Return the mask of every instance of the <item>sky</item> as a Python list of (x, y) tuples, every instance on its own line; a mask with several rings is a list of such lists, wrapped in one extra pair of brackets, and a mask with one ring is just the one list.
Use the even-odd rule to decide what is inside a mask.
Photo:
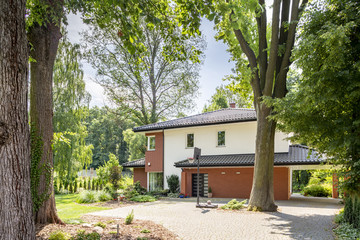
[[(225, 76), (231, 74), (231, 70), (234, 66), (234, 62), (229, 62), (230, 54), (226, 51), (227, 47), (223, 42), (217, 42), (214, 38), (216, 32), (213, 28), (215, 25), (207, 20), (203, 20), (201, 27), (202, 35), (204, 36), (207, 43), (207, 47), (204, 53), (205, 55), (205, 59), (201, 67), (199, 80), (200, 84), (198, 97), (194, 98), (195, 108), (187, 112), (188, 115), (196, 114), (201, 112), (204, 106), (210, 98), (215, 92), (216, 87), (227, 83), (222, 80)], [(84, 78), (86, 85), (86, 90), (91, 94), (92, 98), (90, 103), (90, 107), (97, 106), (102, 106), (111, 104), (107, 101), (102, 87), (93, 80), (96, 79), (96, 70), (91, 67), (88, 63), (83, 62)], [(70, 14), (68, 17), (68, 27), (67, 25), (68, 36), (71, 42), (76, 43), (81, 43), (81, 32), (86, 31), (87, 27), (82, 21), (79, 15)]]

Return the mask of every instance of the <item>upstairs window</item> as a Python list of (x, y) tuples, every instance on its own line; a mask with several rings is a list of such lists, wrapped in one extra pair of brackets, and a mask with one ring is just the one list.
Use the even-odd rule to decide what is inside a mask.
[(149, 151), (155, 150), (155, 136), (148, 136), (147, 139), (147, 150), (151, 150)]
[(225, 131), (218, 131), (218, 141), (217, 146), (225, 146)]
[(194, 146), (194, 134), (187, 134), (187, 138), (186, 147), (189, 148), (193, 148)]

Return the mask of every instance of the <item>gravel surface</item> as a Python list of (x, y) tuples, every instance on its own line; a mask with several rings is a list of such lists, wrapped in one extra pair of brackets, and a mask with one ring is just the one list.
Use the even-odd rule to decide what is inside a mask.
[(288, 201), (277, 201), (276, 203), (279, 207), (279, 211), (275, 213), (253, 212), (249, 212), (245, 210), (237, 211), (228, 211), (217, 209), (205, 209), (195, 208), (195, 203), (187, 201), (185, 202), (180, 201), (164, 200), (148, 203), (91, 213), (89, 214), (98, 216), (125, 217), (134, 208), (135, 219), (150, 220), (162, 225), (166, 228), (178, 235), (182, 239), (252, 239), (297, 239), (334, 239), (332, 231), (334, 216), (342, 206), (334, 201), (317, 199), (308, 200), (300, 198), (296, 198)]

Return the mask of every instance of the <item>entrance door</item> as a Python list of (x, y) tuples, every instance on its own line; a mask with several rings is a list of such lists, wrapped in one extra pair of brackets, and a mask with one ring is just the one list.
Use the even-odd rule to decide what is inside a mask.
[[(208, 174), (204, 173), (200, 174), (199, 175), (199, 195), (202, 197), (207, 197), (208, 195)], [(193, 197), (197, 197), (197, 174), (192, 174), (192, 195)]]

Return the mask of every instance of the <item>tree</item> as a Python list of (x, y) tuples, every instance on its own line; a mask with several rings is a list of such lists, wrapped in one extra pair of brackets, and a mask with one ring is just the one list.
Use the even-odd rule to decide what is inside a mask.
[(266, 105), (262, 99), (267, 98), (282, 98), (287, 94), (286, 77), (291, 63), (290, 58), (295, 38), (296, 29), (301, 11), (307, 3), (307, 0), (303, 0), (300, 5), (300, 0), (274, 0), (271, 27), (269, 32), (266, 15), (267, 11), (264, 0), (236, 1), (211, 1), (179, 0), (175, 9), (179, 23), (183, 28), (183, 33), (197, 35), (202, 15), (214, 21), (218, 30), (217, 40), (222, 40), (229, 45), (229, 51), (236, 62), (236, 73), (241, 74), (238, 78), (251, 84), (254, 97), (254, 105), (257, 115), (257, 126), (254, 173), (252, 188), (248, 210), (276, 211), (277, 207), (274, 202), (273, 181), (274, 147), (274, 138), (276, 126), (276, 121), (267, 118), (273, 114), (272, 108)]
[(120, 163), (128, 162), (129, 151), (128, 153), (128, 146), (124, 139), (124, 133), (125, 129), (130, 128), (134, 126), (134, 124), (124, 118), (127, 118), (119, 111), (115, 109), (111, 109), (106, 107), (98, 108), (100, 107), (95, 107), (90, 109), (90, 113), (87, 122), (87, 126), (89, 133), (86, 139), (87, 144), (90, 144), (94, 146), (93, 153), (93, 158), (91, 166), (92, 167), (96, 168), (106, 163), (109, 159), (109, 153), (113, 154), (118, 158)]
[(128, 161), (133, 161), (144, 157), (145, 156), (146, 146), (146, 137), (143, 135), (136, 133), (133, 132), (132, 129), (127, 129), (124, 133), (124, 139), (128, 146), (130, 155)]
[(327, 157), (329, 161), (341, 165), (345, 174), (344, 189), (349, 193), (358, 193), (360, 189), (360, 106), (360, 88), (359, 84), (360, 74), (360, 38), (359, 34), (360, 22), (358, 15), (360, 8), (359, 2), (354, 0), (325, 0), (321, 3), (321, 11), (318, 5), (312, 4), (307, 12), (301, 27), (299, 43), (295, 51), (296, 65), (302, 71), (297, 81), (292, 89), (286, 97), (273, 103), (275, 107), (276, 115), (281, 130), (295, 133), (291, 136), (291, 141), (304, 143), (309, 146), (316, 149), (319, 153)]
[(250, 108), (253, 101), (251, 101), (252, 99), (248, 97), (244, 99), (241, 95), (236, 92), (231, 91), (228, 87), (229, 86), (225, 86), (221, 85), (221, 86), (217, 87), (215, 93), (211, 98), (209, 102), (209, 106), (205, 105), (203, 111), (204, 112), (206, 112), (218, 110), (223, 108), (227, 108), (229, 107), (228, 103), (235, 103), (236, 107), (243, 108)]
[(77, 172), (92, 162), (92, 145), (86, 145), (85, 139), (88, 135), (87, 129), (85, 121), (89, 114), (88, 107), (90, 96), (85, 89), (85, 83), (83, 79), (83, 73), (80, 62), (81, 60), (79, 45), (72, 45), (68, 40), (65, 32), (59, 45), (54, 67), (54, 86), (53, 91), (54, 113), (53, 121), (54, 129), (54, 141), (53, 145), (54, 155), (54, 168), (61, 180), (68, 179), (73, 179), (77, 176)]
[(35, 239), (35, 227), (32, 215), (32, 205), (30, 189), (30, 156), (29, 133), (27, 106), (27, 99), (28, 87), (27, 83), (28, 71), (28, 54), (27, 41), (25, 29), (25, 1), (2, 1), (0, 5), (0, 44), (1, 48), (0, 59), (0, 157), (1, 161), (0, 168), (0, 180), (1, 184), (0, 191), (0, 217), (1, 221), (0, 228), (0, 233), (1, 239)]
[[(83, 33), (87, 60), (97, 71), (97, 81), (105, 88), (106, 92), (110, 98), (125, 114), (129, 114), (136, 123), (141, 125), (154, 123), (165, 117), (173, 116), (185, 109), (191, 107), (195, 93), (198, 89), (198, 75), (200, 63), (193, 63), (187, 59), (179, 61), (177, 60), (171, 61), (166, 57), (164, 49), (172, 49), (172, 42), (162, 35), (157, 26), (147, 27), (145, 23), (141, 23), (139, 27), (144, 32), (144, 36), (136, 40), (145, 46), (146, 50), (140, 53), (130, 53), (126, 47), (121, 37), (119, 37), (118, 30), (113, 28), (100, 28), (96, 25), (91, 25), (91, 30)], [(198, 38), (183, 42), (183, 44), (189, 56), (195, 46), (202, 50), (204, 44), (202, 39)], [(175, 51), (170, 54), (176, 54)]]

